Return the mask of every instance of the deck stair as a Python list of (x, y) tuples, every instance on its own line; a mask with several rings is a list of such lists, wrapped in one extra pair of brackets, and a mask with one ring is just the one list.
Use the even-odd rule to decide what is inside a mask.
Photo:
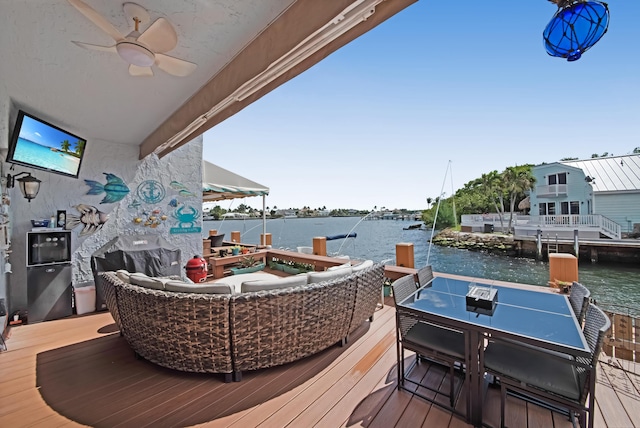
[(559, 249), (558, 236), (556, 235), (554, 241), (551, 241), (549, 235), (547, 235), (547, 258), (550, 253), (558, 253)]

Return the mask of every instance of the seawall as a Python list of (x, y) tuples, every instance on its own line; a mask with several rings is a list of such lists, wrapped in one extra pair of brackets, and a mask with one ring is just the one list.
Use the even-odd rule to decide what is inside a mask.
[[(477, 251), (483, 251), (511, 256), (519, 256), (531, 258), (537, 258), (537, 246), (535, 241), (529, 240), (515, 240), (512, 235), (505, 235), (498, 233), (461, 232), (450, 229), (445, 229), (433, 237), (432, 242), (437, 245)], [(579, 243), (578, 259), (583, 261), (613, 263), (640, 264), (640, 246), (634, 243), (623, 245), (606, 239), (600, 242)], [(574, 254), (573, 242), (558, 242), (558, 252)], [(548, 241), (542, 241), (542, 256), (546, 260)]]
[(437, 245), (477, 251), (484, 251), (509, 255), (519, 255), (519, 245), (517, 241), (514, 241), (513, 236), (494, 233), (459, 232), (451, 229), (445, 229), (434, 236), (432, 242)]

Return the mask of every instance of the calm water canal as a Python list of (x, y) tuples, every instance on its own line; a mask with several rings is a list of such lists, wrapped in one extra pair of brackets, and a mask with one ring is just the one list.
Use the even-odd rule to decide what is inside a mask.
[[(335, 235), (357, 232), (356, 238), (327, 241), (328, 254), (344, 254), (356, 259), (388, 260), (395, 264), (395, 244), (401, 242), (413, 242), (416, 268), (427, 264), (431, 232), (424, 230), (402, 230), (416, 221), (377, 220), (363, 220), (356, 217), (310, 218), (276, 219), (267, 221), (267, 232), (272, 234), (273, 247), (294, 250), (299, 246), (311, 246), (313, 237)], [(548, 262), (494, 255), (433, 245), (430, 250), (429, 261), (435, 271), (448, 273), (545, 286), (549, 279)], [(631, 314), (640, 315), (640, 266), (631, 265), (593, 264), (582, 261), (579, 265), (579, 280), (589, 288), (597, 302), (607, 309), (615, 309), (609, 305), (622, 305), (625, 309), (615, 308), (618, 312), (625, 312), (627, 307), (632, 308)], [(207, 236), (210, 228), (226, 234), (225, 238), (229, 240), (231, 231), (240, 231), (243, 242), (258, 243), (262, 232), (262, 220), (241, 220), (204, 221), (203, 236)]]

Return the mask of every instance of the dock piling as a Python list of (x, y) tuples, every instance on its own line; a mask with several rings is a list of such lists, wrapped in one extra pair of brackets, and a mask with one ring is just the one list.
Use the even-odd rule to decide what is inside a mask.
[(414, 243), (396, 243), (396, 265), (410, 268), (414, 268)]
[(314, 237), (313, 240), (313, 254), (316, 255), (325, 256), (327, 255), (326, 248), (326, 237), (322, 236), (324, 237)]

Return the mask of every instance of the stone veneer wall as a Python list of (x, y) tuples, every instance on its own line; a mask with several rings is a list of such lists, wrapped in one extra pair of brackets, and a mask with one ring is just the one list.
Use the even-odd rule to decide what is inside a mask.
[[(28, 171), (42, 181), (39, 195), (30, 203), (23, 198), (18, 188), (11, 189), (12, 242), (10, 259), (13, 273), (7, 276), (10, 313), (27, 308), (26, 233), (31, 230), (30, 219), (47, 219), (58, 210), (67, 210), (67, 214), (79, 214), (74, 206), (81, 204), (91, 205), (108, 214), (109, 218), (100, 231), (80, 237), (82, 226), (72, 229), (72, 284), (76, 286), (93, 281), (90, 263), (91, 253), (118, 235), (143, 234), (159, 234), (182, 250), (183, 266), (186, 259), (201, 252), (202, 241), (200, 233), (170, 234), (170, 228), (176, 226), (177, 221), (172, 215), (176, 208), (168, 206), (171, 199), (193, 206), (202, 214), (202, 135), (187, 144), (161, 159), (153, 155), (138, 161), (138, 146), (121, 145), (89, 140), (78, 180), (42, 171), (16, 167), (15, 174), (23, 170)], [(131, 191), (121, 201), (107, 204), (100, 203), (104, 195), (86, 195), (89, 189), (84, 179), (94, 180), (104, 184), (106, 180), (104, 173), (112, 173), (123, 179)], [(137, 188), (144, 180), (154, 180), (161, 183), (167, 192), (165, 198), (155, 204), (146, 204), (137, 198)], [(167, 215), (167, 219), (154, 228), (134, 223), (133, 219), (144, 211), (149, 212), (157, 208)], [(186, 197), (179, 195), (177, 190), (169, 185), (174, 181), (182, 184), (194, 195)], [(202, 227), (201, 215), (197, 215), (195, 227)], [(142, 204), (134, 209), (134, 199)], [(5, 173), (9, 166), (5, 164)]]

